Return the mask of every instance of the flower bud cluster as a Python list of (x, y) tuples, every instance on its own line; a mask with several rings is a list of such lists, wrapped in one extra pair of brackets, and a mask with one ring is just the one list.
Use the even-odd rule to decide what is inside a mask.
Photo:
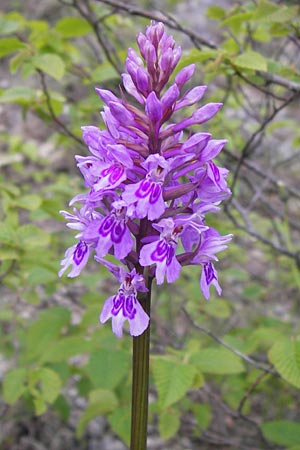
[[(171, 84), (169, 80), (181, 56), (181, 50), (166, 32), (162, 23), (151, 23), (144, 34), (140, 33), (137, 38), (140, 55), (133, 49), (129, 48), (126, 63), (127, 73), (122, 75), (124, 89), (119, 98), (108, 90), (95, 89), (105, 106), (101, 113), (106, 129), (102, 130), (95, 126), (83, 126), (83, 138), (90, 151), (90, 157), (76, 156), (77, 164), (84, 178), (87, 192), (74, 197), (70, 204), (81, 203), (81, 209), (74, 208), (74, 214), (62, 211), (68, 222), (67, 226), (78, 231), (76, 238), (78, 242), (66, 251), (59, 276), (70, 266), (69, 278), (79, 275), (91, 255), (113, 273), (121, 284), (117, 295), (107, 299), (100, 317), (102, 323), (112, 317), (113, 332), (120, 338), (124, 321), (129, 320), (130, 332), (133, 336), (140, 335), (148, 326), (149, 318), (137, 300), (137, 293), (147, 291), (143, 273), (147, 270), (147, 277), (155, 277), (158, 284), (174, 282), (179, 276), (183, 266), (196, 264), (202, 267), (200, 286), (204, 296), (208, 299), (211, 284), (221, 294), (216, 270), (212, 262), (218, 259), (215, 254), (225, 249), (232, 236), (221, 236), (217, 231), (206, 224), (205, 214), (219, 211), (218, 204), (231, 194), (226, 181), (228, 171), (212, 162), (225, 145), (226, 141), (213, 139), (209, 133), (200, 132), (185, 134), (188, 127), (206, 122), (216, 114), (222, 105), (218, 103), (209, 103), (199, 107), (188, 117), (176, 123), (170, 120), (174, 112), (188, 106), (198, 104), (205, 92), (207, 86), (199, 86), (186, 90), (185, 86), (195, 72), (195, 65), (191, 64), (178, 72)], [(108, 254), (112, 255), (126, 267), (120, 267), (104, 259)], [(132, 103), (127, 100), (127, 96), (135, 98)]]

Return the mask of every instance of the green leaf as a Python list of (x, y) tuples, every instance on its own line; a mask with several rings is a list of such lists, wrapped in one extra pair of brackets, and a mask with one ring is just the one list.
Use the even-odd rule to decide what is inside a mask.
[(37, 286), (41, 284), (46, 284), (51, 282), (55, 280), (57, 280), (57, 271), (55, 272), (51, 270), (48, 268), (40, 266), (35, 266), (31, 268), (30, 267), (28, 275), (26, 280), (27, 280), (28, 285), (33, 286)]
[(90, 24), (82, 18), (78, 17), (67, 17), (58, 21), (55, 27), (55, 29), (61, 33), (64, 37), (69, 38), (84, 36), (92, 31), (92, 28)]
[(70, 323), (70, 312), (66, 309), (62, 307), (54, 307), (42, 312), (39, 319), (34, 322), (26, 333), (26, 351), (25, 355), (26, 360), (31, 360), (43, 354), (48, 345), (59, 335), (62, 328)]
[(212, 418), (211, 407), (209, 404), (195, 404), (192, 406), (192, 410), (194, 414), (197, 421), (203, 430), (207, 429), (210, 424)]
[(33, 89), (28, 87), (22, 86), (17, 86), (15, 87), (9, 88), (2, 92), (0, 96), (0, 103), (15, 103), (23, 105), (26, 105), (31, 102), (35, 100), (36, 96), (36, 91)]
[(42, 198), (39, 196), (35, 194), (29, 194), (21, 197), (17, 200), (15, 201), (15, 205), (28, 210), (33, 211), (39, 208), (42, 202)]
[(35, 225), (29, 224), (21, 226), (18, 230), (18, 235), (21, 242), (23, 246), (32, 249), (38, 247), (44, 247), (50, 244), (50, 237), (48, 233), (42, 229)]
[(113, 431), (123, 440), (125, 444), (129, 447), (130, 443), (130, 423), (131, 425), (130, 409), (127, 407), (117, 407), (113, 412), (113, 413), (108, 416), (108, 421)]
[(3, 38), (5, 39), (0, 39), (0, 57), (2, 57), (15, 52), (22, 48), (26, 47), (24, 43), (22, 43), (19, 39), (15, 38)]
[(267, 71), (267, 61), (260, 53), (250, 50), (249, 50), (233, 59), (232, 61), (235, 66), (240, 67), (244, 69)]
[(252, 18), (252, 12), (247, 12), (245, 13), (238, 13), (231, 16), (222, 21), (219, 26), (221, 27), (226, 26), (230, 28), (235, 32), (238, 32), (243, 25)]
[(81, 417), (76, 430), (77, 437), (81, 437), (88, 422), (94, 418), (101, 415), (106, 414), (117, 409), (118, 401), (114, 393), (108, 390), (98, 389), (90, 392), (89, 404)]
[(298, 388), (300, 388), (300, 342), (286, 339), (281, 339), (283, 340), (278, 341), (273, 345), (268, 354), (269, 359), (281, 376), (287, 381)]
[(5, 16), (0, 16), (0, 35), (10, 34), (16, 32), (20, 27), (20, 22), (15, 20), (11, 20)]
[(159, 415), (159, 424), (158, 422), (159, 431), (160, 435), (163, 440), (167, 440), (173, 437), (177, 432), (179, 428), (180, 424), (180, 412), (177, 410), (168, 410), (166, 411), (165, 411)]
[(73, 356), (85, 353), (90, 350), (90, 343), (81, 336), (67, 336), (58, 341), (54, 341), (53, 343), (47, 346), (43, 353), (41, 357), (41, 362), (56, 362), (63, 361)]
[(65, 70), (65, 64), (61, 57), (55, 54), (49, 53), (44, 53), (39, 55), (34, 58), (33, 62), (36, 68), (41, 70), (45, 73), (57, 80), (59, 80), (63, 77)]
[(179, 400), (192, 388), (194, 380), (197, 374), (196, 368), (192, 365), (184, 364), (158, 357), (153, 358), (152, 369), (159, 396), (159, 403), (162, 410), (167, 408)]
[(211, 19), (216, 20), (222, 20), (225, 16), (225, 10), (222, 8), (218, 6), (212, 6), (206, 9), (206, 16)]
[(62, 384), (61, 380), (58, 374), (52, 369), (44, 367), (36, 370), (36, 376), (40, 386), (41, 391), (41, 395), (44, 401), (51, 404), (56, 400), (60, 392)]
[(3, 397), (6, 402), (11, 405), (15, 403), (22, 395), (26, 390), (25, 382), (27, 378), (27, 369), (23, 368), (16, 368), (18, 369), (13, 369), (6, 373), (3, 380)]
[(300, 424), (298, 423), (285, 420), (280, 421), (273, 421), (267, 422), (261, 425), (261, 428), (265, 437), (269, 440), (279, 445), (289, 446), (293, 446), (299, 444), (300, 444)]
[(231, 374), (240, 373), (245, 370), (240, 358), (239, 358), (231, 352), (225, 348), (206, 348), (192, 355), (191, 360), (201, 371), (205, 373), (220, 374)]
[(113, 390), (128, 373), (130, 364), (129, 353), (119, 350), (112, 352), (103, 349), (91, 354), (88, 364), (83, 368), (84, 372), (88, 375), (95, 387), (100, 387)]

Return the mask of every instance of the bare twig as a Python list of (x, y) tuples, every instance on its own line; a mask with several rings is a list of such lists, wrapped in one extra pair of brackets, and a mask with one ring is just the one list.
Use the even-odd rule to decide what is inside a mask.
[(281, 378), (278, 372), (271, 368), (263, 365), (257, 361), (250, 357), (244, 354), (230, 345), (228, 344), (209, 330), (204, 327), (200, 325), (195, 323), (185, 308), (183, 307), (182, 309), (192, 326), (196, 329), (207, 335), (240, 358), (249, 364), (253, 365), (258, 369), (263, 371), (266, 373), (271, 374), (277, 377)]
[(54, 122), (62, 129), (64, 133), (75, 141), (82, 146), (83, 146), (83, 141), (82, 143), (81, 139), (71, 132), (68, 128), (56, 115), (52, 107), (50, 94), (47, 86), (44, 72), (39, 69), (36, 69), (38, 74), (39, 74), (43, 92), (45, 96), (46, 104), (50, 115), (53, 121)]

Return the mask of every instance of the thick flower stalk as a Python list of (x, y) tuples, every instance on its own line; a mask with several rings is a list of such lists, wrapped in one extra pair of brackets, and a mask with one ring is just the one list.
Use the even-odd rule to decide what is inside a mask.
[[(62, 211), (68, 222), (67, 226), (78, 231), (76, 238), (78, 242), (66, 251), (60, 275), (70, 266), (69, 278), (78, 276), (91, 257), (108, 268), (121, 284), (115, 295), (106, 300), (99, 321), (104, 322), (111, 318), (113, 330), (117, 337), (121, 337), (124, 322), (128, 321), (130, 334), (137, 337), (147, 329), (150, 319), (139, 303), (139, 293), (146, 292), (149, 281), (155, 277), (158, 284), (173, 282), (179, 277), (182, 267), (189, 265), (201, 265), (200, 287), (205, 298), (209, 298), (211, 285), (221, 295), (221, 291), (214, 263), (217, 259), (216, 254), (225, 249), (232, 236), (222, 236), (206, 223), (205, 214), (217, 212), (219, 203), (231, 194), (226, 182), (228, 171), (212, 162), (225, 145), (226, 141), (212, 138), (210, 134), (199, 131), (193, 133), (190, 129), (210, 120), (221, 109), (222, 103), (209, 103), (199, 106), (207, 86), (199, 86), (189, 89), (184, 88), (195, 72), (195, 65), (191, 64), (179, 71), (171, 82), (170, 78), (181, 56), (181, 50), (165, 31), (162, 23), (152, 23), (146, 30), (145, 35), (141, 33), (136, 37), (140, 55), (133, 49), (129, 49), (120, 97), (105, 89), (95, 89), (105, 106), (101, 113), (106, 129), (100, 129), (96, 126), (83, 126), (83, 138), (89, 149), (91, 156), (76, 156), (77, 164), (84, 178), (87, 192), (76, 196), (69, 204), (82, 204), (80, 209), (74, 208), (74, 214)], [(198, 105), (190, 116), (180, 121), (172, 119), (174, 113), (192, 105)], [(114, 264), (106, 259), (107, 255), (113, 255), (118, 263)]]

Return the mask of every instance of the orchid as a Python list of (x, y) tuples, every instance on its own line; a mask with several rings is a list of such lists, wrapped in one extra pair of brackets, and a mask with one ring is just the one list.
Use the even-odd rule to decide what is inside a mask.
[[(117, 337), (121, 337), (124, 323), (129, 322), (130, 335), (140, 336), (148, 327), (150, 318), (139, 302), (139, 294), (147, 291), (152, 279), (156, 278), (157, 284), (172, 283), (179, 277), (182, 268), (187, 265), (201, 265), (200, 287), (205, 298), (209, 298), (211, 285), (221, 294), (217, 271), (212, 263), (218, 260), (215, 254), (225, 249), (232, 236), (222, 236), (206, 223), (206, 214), (218, 212), (220, 202), (231, 195), (226, 180), (229, 171), (219, 166), (213, 160), (221, 151), (227, 140), (212, 139), (209, 133), (186, 131), (210, 120), (221, 109), (222, 103), (210, 103), (198, 106), (188, 117), (176, 122), (172, 121), (173, 113), (199, 103), (205, 92), (207, 86), (198, 86), (186, 91), (185, 87), (194, 74), (196, 65), (192, 64), (180, 70), (171, 82), (172, 74), (181, 56), (181, 49), (166, 32), (162, 23), (151, 23), (143, 34), (136, 36), (140, 55), (133, 49), (129, 48), (120, 98), (108, 90), (96, 88), (97, 93), (105, 105), (101, 114), (105, 125), (103, 130), (95, 126), (83, 126), (83, 138), (90, 151), (90, 156), (76, 156), (77, 165), (83, 176), (87, 192), (75, 196), (71, 203), (81, 203), (81, 209), (73, 214), (63, 211), (69, 227), (80, 232), (75, 236), (79, 242), (68, 249), (61, 264), (60, 276), (71, 266), (69, 277), (78, 276), (91, 255), (112, 272), (121, 284), (116, 294), (106, 300), (100, 318), (102, 324), (111, 318), (113, 331)], [(110, 254), (120, 265), (115, 265), (107, 259)]]

